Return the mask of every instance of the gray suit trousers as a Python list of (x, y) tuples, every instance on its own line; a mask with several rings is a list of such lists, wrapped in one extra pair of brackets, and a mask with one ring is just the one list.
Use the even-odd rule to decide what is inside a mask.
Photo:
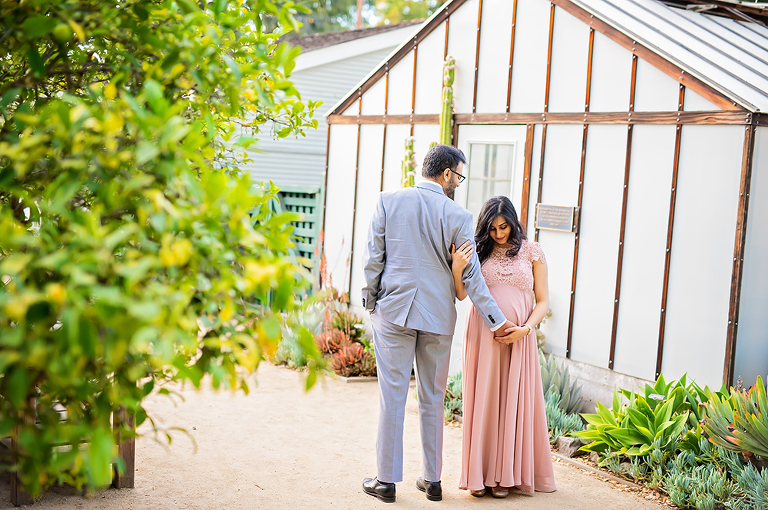
[(380, 398), (380, 410), (377, 439), (377, 476), (379, 481), (391, 483), (401, 482), (403, 478), (403, 427), (405, 408), (414, 356), (416, 361), (416, 372), (423, 465), (423, 478), (428, 481), (437, 481), (441, 480), (443, 436), (443, 404), (448, 374), (452, 335), (441, 335), (399, 326), (383, 319), (376, 310), (371, 317), (373, 329)]

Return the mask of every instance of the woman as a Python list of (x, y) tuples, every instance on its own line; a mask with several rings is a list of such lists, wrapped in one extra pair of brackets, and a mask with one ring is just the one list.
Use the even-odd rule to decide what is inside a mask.
[[(527, 241), (512, 203), (507, 197), (499, 196), (487, 200), (479, 215), (475, 236), (475, 241), (482, 272), (490, 291), (507, 318), (518, 326), (512, 330), (512, 341), (506, 345), (494, 340), (493, 334), (473, 307), (470, 312), (465, 333), (463, 360), (463, 449), (460, 488), (470, 490), (473, 496), (483, 497), (489, 487), (494, 497), (506, 497), (513, 486), (529, 494), (536, 491), (551, 492), (556, 490), (551, 460), (535, 328), (548, 312), (548, 291), (546, 259), (538, 243)], [(457, 297), (464, 300), (466, 294), (461, 278), (462, 271), (471, 256), (472, 243), (467, 243), (458, 250), (453, 250), (453, 270)]]

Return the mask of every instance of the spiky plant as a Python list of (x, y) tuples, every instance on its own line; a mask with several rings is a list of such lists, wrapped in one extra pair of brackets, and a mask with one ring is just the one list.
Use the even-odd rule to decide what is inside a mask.
[(443, 72), (442, 105), (439, 118), (440, 126), (439, 144), (451, 145), (453, 141), (452, 139), (453, 117), (453, 86), (455, 75), (455, 59), (448, 55), (444, 63)]
[(768, 461), (768, 398), (766, 388), (761, 377), (758, 376), (756, 384), (747, 391), (738, 391), (732, 388), (729, 399), (723, 396), (713, 395), (705, 405), (705, 415), (702, 425), (705, 432), (709, 435), (710, 441), (724, 448), (743, 453), (748, 456), (753, 455)]
[(415, 171), (416, 163), (414, 157), (414, 137), (407, 137), (405, 140), (405, 155), (401, 167), (402, 171), (401, 180), (401, 188), (409, 187), (415, 185)]
[(580, 412), (583, 402), (580, 396), (581, 387), (571, 382), (569, 373), (567, 367), (561, 368), (557, 363), (554, 357), (550, 355), (548, 360), (540, 350), (539, 353), (539, 358), (541, 370), (542, 385), (545, 395), (551, 391), (556, 392), (560, 397), (559, 407), (567, 414), (574, 414)]
[(550, 441), (553, 445), (560, 436), (568, 436), (572, 431), (579, 430), (583, 430), (583, 423), (581, 417), (577, 414), (567, 414), (560, 406), (560, 395), (555, 391), (550, 391), (546, 394), (545, 401), (545, 409)]

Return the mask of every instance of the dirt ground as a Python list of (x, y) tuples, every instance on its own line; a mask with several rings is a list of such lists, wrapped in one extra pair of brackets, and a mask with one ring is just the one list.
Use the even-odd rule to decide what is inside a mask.
[[(50, 488), (33, 506), (63, 509), (207, 509), (218, 508), (249, 509), (334, 509), (399, 508), (403, 509), (485, 507), (516, 509), (659, 509), (663, 507), (571, 466), (558, 462), (553, 463), (558, 491), (550, 494), (537, 493), (533, 496), (514, 494), (505, 499), (475, 498), (458, 489), (461, 455), (461, 428), (447, 425), (444, 440), (443, 502), (429, 502), (414, 484), (421, 471), (417, 402), (408, 398), (405, 426), (405, 481), (397, 485), (397, 504), (387, 505), (361, 492), (362, 478), (375, 475), (375, 442), (379, 392), (375, 382), (348, 383), (323, 377), (309, 394), (303, 391), (303, 376), (291, 370), (263, 363), (258, 370), (258, 386), (248, 396), (223, 392), (183, 390), (185, 402), (175, 404), (167, 397), (152, 395), (147, 401), (147, 408), (163, 427), (179, 426), (188, 429), (199, 446), (194, 454), (191, 440), (183, 434), (175, 432), (172, 446), (167, 450), (152, 440), (148, 421), (140, 431), (147, 436), (137, 440), (135, 489), (98, 491), (92, 498), (83, 498), (67, 488)], [(9, 503), (10, 474), (0, 474), (0, 508), (13, 508)]]

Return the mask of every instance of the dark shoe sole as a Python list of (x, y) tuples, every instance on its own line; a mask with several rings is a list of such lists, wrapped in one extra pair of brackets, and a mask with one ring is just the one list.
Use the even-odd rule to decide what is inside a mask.
[[(426, 495), (427, 499), (431, 501), (440, 501), (442, 500), (442, 496), (435, 496), (427, 494)], [(416, 486), (419, 490), (426, 493), (426, 489), (420, 486), (417, 480)]]
[(387, 503), (393, 503), (396, 501), (396, 497), (388, 497), (382, 496), (374, 492), (370, 492), (365, 488), (367, 487), (363, 486), (363, 492), (371, 496), (375, 497), (381, 501)]

